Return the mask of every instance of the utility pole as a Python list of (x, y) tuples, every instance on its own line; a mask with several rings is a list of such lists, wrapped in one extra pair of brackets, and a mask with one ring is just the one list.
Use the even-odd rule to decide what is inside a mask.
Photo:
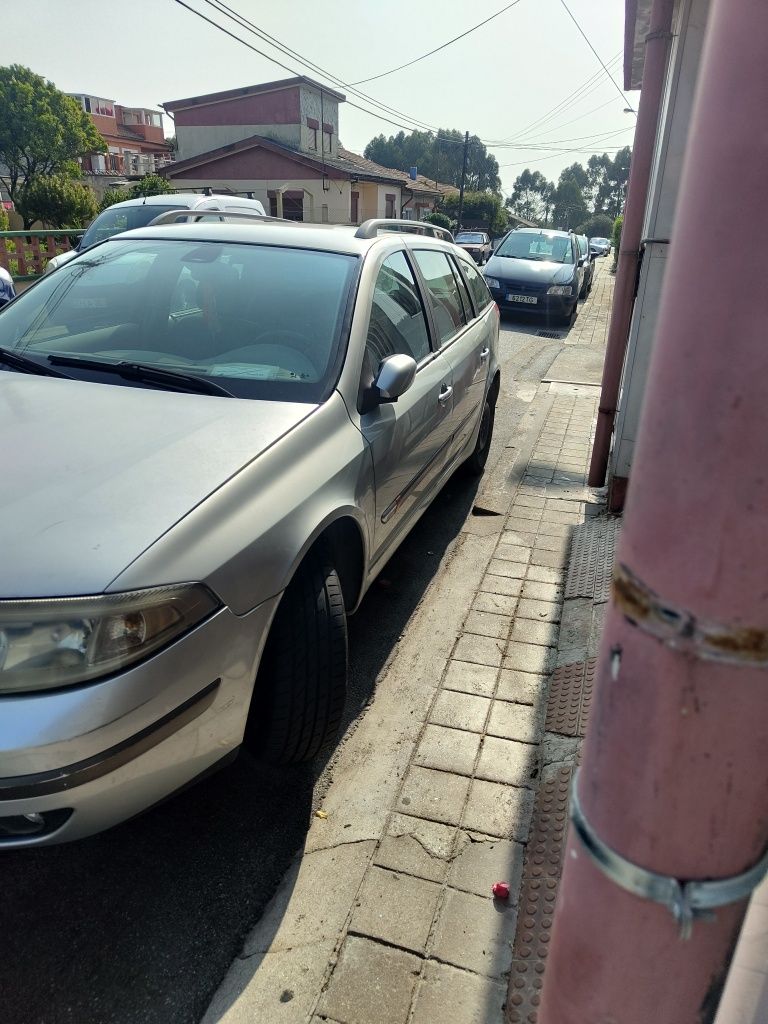
[[(768, 596), (767, 577), (768, 485), (763, 448), (768, 433), (766, 295), (754, 286), (754, 258), (747, 246), (733, 246), (732, 239), (768, 236), (768, 209), (763, 202), (768, 135), (760, 130), (768, 87), (768, 6), (749, 0), (712, 0), (632, 475), (599, 658), (594, 705), (571, 806), (572, 820), (538, 1016), (539, 1024), (712, 1024), (750, 894), (765, 873), (768, 841)], [(724, 197), (722, 185), (739, 167), (739, 196)], [(729, 253), (726, 261), (691, 257), (709, 251)]]
[(469, 140), (469, 133), (468, 130), (465, 134), (462, 171), (460, 189), (457, 223), (457, 228), (460, 232), (462, 228), (463, 208), (466, 174), (468, 156)]

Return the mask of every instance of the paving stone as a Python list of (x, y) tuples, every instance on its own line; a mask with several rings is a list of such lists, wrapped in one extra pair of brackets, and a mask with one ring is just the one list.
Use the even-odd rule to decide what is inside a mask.
[(471, 781), (465, 777), (416, 766), (412, 766), (409, 770), (402, 789), (397, 809), (403, 813), (447, 824), (459, 825), (465, 800)]
[(493, 666), (499, 666), (505, 644), (503, 640), (469, 633), (465, 633), (460, 637), (454, 652), (454, 659), (464, 661)]
[(469, 732), (454, 728), (446, 728), (436, 725), (426, 725), (414, 757), (414, 763), (430, 768), (467, 775), (472, 774), (480, 743), (481, 737), (477, 732)]
[(560, 630), (559, 646), (561, 650), (575, 648), (586, 649), (589, 644), (592, 625), (592, 614), (593, 606), (590, 598), (574, 598), (564, 602)]
[(503, 542), (503, 534), (502, 539), (497, 546), (494, 557), (514, 562), (527, 563), (530, 556), (530, 547)]
[(330, 1017), (341, 1022), (357, 1024), (397, 1024), (406, 1020), (422, 962), (420, 958), (410, 953), (388, 947), (362, 937), (348, 936), (345, 942), (327, 990), (322, 997), (318, 1009), (321, 1017)]
[(502, 1021), (506, 987), (496, 980), (467, 972), (442, 963), (430, 962), (426, 966), (423, 979), (417, 991), (411, 1024), (495, 1024)]
[(516, 577), (510, 577), (488, 574), (483, 579), (480, 586), (480, 591), (507, 596), (515, 596), (520, 594), (523, 583), (522, 578)]
[(534, 785), (538, 770), (538, 754), (536, 745), (486, 735), (483, 741), (482, 749), (475, 774), (477, 778), (523, 787)]
[(529, 789), (518, 788), (483, 780), (475, 779), (472, 783), (463, 820), (463, 828), (498, 837), (523, 841), (527, 838), (533, 796)]
[(541, 538), (545, 536), (556, 538), (570, 538), (572, 531), (574, 527), (570, 524), (541, 521), (538, 525), (537, 537)]
[(539, 510), (535, 510), (525, 507), (517, 507), (513, 505), (510, 514), (506, 520), (504, 526), (505, 531), (531, 532), (536, 530), (541, 517)]
[(516, 562), (494, 557), (490, 560), (487, 571), (491, 574), (496, 575), (523, 579), (526, 574), (527, 562)]
[(360, 934), (420, 953), (424, 951), (442, 888), (436, 883), (374, 866), (369, 870), (359, 891), (349, 928), (349, 932)]
[[(532, 547), (536, 537), (536, 533), (525, 530), (520, 530), (511, 528), (508, 521), (507, 526), (500, 539), (505, 543), (525, 546), (527, 548)], [(528, 526), (535, 526), (535, 523), (529, 523)]]
[(523, 598), (540, 601), (556, 603), (561, 603), (563, 598), (563, 588), (559, 583), (551, 582), (540, 582), (530, 579), (526, 579), (523, 584), (521, 593)]
[(545, 566), (539, 565), (529, 565), (526, 577), (526, 582), (532, 581), (557, 584), (561, 584), (563, 575), (560, 570)]
[(563, 525), (572, 526), (580, 524), (583, 518), (578, 511), (565, 512), (549, 509), (545, 509), (541, 518), (541, 523), (546, 522), (557, 525)]
[(430, 715), (430, 721), (437, 725), (445, 726), (455, 731), (462, 730), (478, 733), (483, 732), (491, 701), (485, 697), (452, 690), (444, 690), (438, 694)]
[(514, 505), (525, 506), (532, 508), (543, 509), (545, 506), (545, 499), (536, 495), (526, 494), (518, 494), (515, 499)]
[(553, 568), (563, 568), (567, 562), (567, 555), (565, 551), (558, 552), (535, 547), (531, 555), (531, 564), (535, 566), (545, 566)]
[(560, 621), (561, 615), (561, 605), (546, 601), (533, 600), (526, 598), (522, 598), (519, 602), (516, 611), (518, 618), (530, 619), (536, 621), (556, 623)]
[(555, 498), (546, 498), (545, 507), (547, 510), (574, 513), (574, 512), (581, 513), (581, 503), (568, 501)]
[(517, 519), (526, 519), (530, 521), (536, 522), (540, 520), (542, 516), (543, 508), (539, 506), (531, 506), (526, 503), (519, 503), (516, 498), (510, 509), (510, 517), (514, 517)]
[(560, 537), (540, 533), (537, 537), (534, 546), (534, 550), (547, 550), (566, 554), (570, 548), (570, 536)]
[(530, 705), (539, 705), (542, 701), (546, 692), (546, 676), (524, 672), (517, 670), (502, 669), (499, 674), (498, 687), (495, 695), (497, 700), (513, 702)]
[(513, 905), (467, 893), (449, 889), (437, 923), (433, 945), (433, 954), (437, 959), (489, 977), (500, 978), (509, 970), (517, 916), (516, 909)]
[(468, 633), (497, 638), (507, 638), (510, 627), (510, 620), (508, 616), (494, 613), (472, 610), (468, 615), (463, 627)]
[(490, 896), (493, 883), (499, 880), (507, 881), (510, 887), (510, 900), (512, 904), (517, 903), (522, 875), (525, 847), (521, 844), (513, 841), (471, 833), (459, 832), (458, 851), (450, 865), (448, 879), (451, 887), (486, 897)]
[(445, 879), (453, 850), (456, 831), (455, 827), (401, 814), (392, 814), (387, 826), (387, 833), (383, 836), (373, 859), (374, 864), (396, 871), (439, 882)]
[(517, 603), (517, 597), (510, 595), (490, 594), (482, 591), (477, 594), (473, 603), (473, 609), (480, 611), (504, 615), (511, 617), (514, 613)]
[(499, 669), (495, 667), (453, 660), (449, 664), (443, 683), (444, 689), (459, 691), (465, 693), (489, 697), (493, 696)]
[(512, 641), (508, 646), (503, 664), (503, 668), (515, 669), (536, 674), (546, 674), (551, 667), (552, 657), (548, 648), (534, 644)]
[(552, 647), (556, 646), (559, 629), (558, 623), (516, 617), (514, 622), (510, 639), (515, 641)]
[(488, 734), (527, 743), (538, 743), (542, 729), (542, 709), (532, 706), (497, 700), (493, 704), (487, 730)]

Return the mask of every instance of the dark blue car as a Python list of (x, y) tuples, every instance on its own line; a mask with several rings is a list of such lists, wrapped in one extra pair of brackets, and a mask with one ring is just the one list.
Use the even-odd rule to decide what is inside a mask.
[(577, 305), (584, 279), (584, 263), (575, 234), (565, 231), (521, 228), (511, 231), (506, 235), (485, 267), (483, 273), (494, 298), (502, 311), (507, 310), (546, 315), (551, 321), (571, 324), (575, 318)]

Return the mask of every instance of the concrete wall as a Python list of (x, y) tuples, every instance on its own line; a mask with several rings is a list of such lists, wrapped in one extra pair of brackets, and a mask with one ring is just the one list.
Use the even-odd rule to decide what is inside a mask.
[(177, 159), (181, 161), (253, 136), (258, 135), (295, 148), (299, 148), (301, 137), (300, 125), (296, 124), (285, 125), (273, 124), (249, 124), (235, 125), (231, 124), (182, 126), (177, 123), (176, 132), (178, 147)]
[(643, 397), (655, 332), (659, 304), (664, 281), (668, 243), (674, 232), (674, 216), (709, 6), (709, 0), (682, 0), (676, 12), (673, 28), (674, 35), (656, 144), (643, 232), (645, 244), (623, 375), (609, 475), (625, 478), (629, 476), (639, 424)]
[[(325, 154), (335, 158), (338, 154), (339, 113), (337, 100), (325, 93), (321, 96), (320, 91), (303, 84), (300, 91), (301, 147), (305, 152), (310, 152), (314, 155), (321, 155), (321, 134)], [(316, 152), (310, 148), (310, 130), (307, 125), (307, 117), (316, 121), (320, 124), (332, 125), (332, 133), (322, 133), (318, 128), (318, 144)]]
[(322, 179), (302, 178), (242, 179), (206, 177), (202, 178), (188, 177), (172, 179), (176, 189), (200, 189), (209, 185), (214, 191), (253, 192), (253, 198), (262, 202), (266, 211), (270, 209), (270, 192), (282, 188), (288, 192), (304, 190), (304, 221), (319, 223), (323, 221), (323, 206), (327, 207), (327, 223), (350, 224), (351, 187), (349, 181), (331, 180), (329, 191), (323, 190)]

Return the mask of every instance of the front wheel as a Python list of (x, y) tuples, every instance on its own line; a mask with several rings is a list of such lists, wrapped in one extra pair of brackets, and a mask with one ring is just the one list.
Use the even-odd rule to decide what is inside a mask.
[(332, 746), (340, 726), (346, 695), (347, 671), (347, 626), (343, 595), (339, 577), (326, 552), (319, 550), (309, 554), (284, 593), (272, 624), (260, 664), (246, 730), (246, 742), (256, 754), (273, 763), (285, 764), (311, 760)]
[(495, 406), (490, 397), (486, 397), (482, 413), (479, 431), (475, 447), (463, 466), (464, 470), (471, 476), (481, 476), (484, 471), (489, 454), (492, 439), (495, 413)]

